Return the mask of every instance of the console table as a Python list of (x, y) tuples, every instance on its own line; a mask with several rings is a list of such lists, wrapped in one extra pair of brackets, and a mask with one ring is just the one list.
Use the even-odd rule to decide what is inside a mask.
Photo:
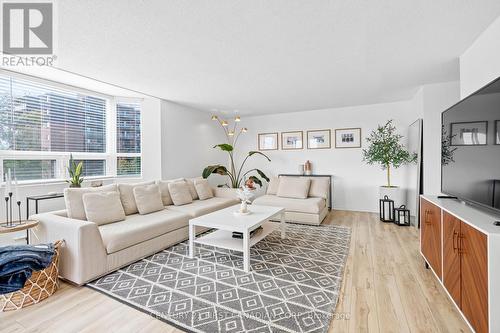
[(278, 177), (284, 176), (291, 177), (324, 177), (329, 178), (329, 184), (330, 184), (329, 188), (328, 201), (327, 199), (328, 208), (330, 211), (333, 207), (332, 190), (333, 181), (332, 180), (332, 175), (328, 175), (314, 174), (310, 175), (296, 174), (279, 174)]
[(39, 210), (39, 201), (40, 201), (53, 199), (65, 197), (63, 193), (55, 193), (51, 194), (48, 194), (32, 196), (27, 196), (26, 199), (26, 219), (29, 219), (29, 215), (30, 211), (29, 207), (30, 201), (34, 201), (35, 203), (35, 214), (38, 214)]
[(425, 261), (426, 267), (431, 269), (471, 328), (477, 333), (490, 332), (500, 332), (500, 317), (497, 312), (500, 307), (500, 269), (499, 265), (500, 247), (500, 227), (495, 224), (500, 218), (454, 199), (443, 199), (436, 196), (423, 195), (420, 199), (421, 218), (420, 241), (420, 251)]

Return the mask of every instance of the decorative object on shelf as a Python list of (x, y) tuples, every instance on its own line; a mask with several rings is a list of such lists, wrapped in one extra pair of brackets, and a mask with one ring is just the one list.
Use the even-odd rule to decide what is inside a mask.
[(312, 175), (312, 163), (308, 160), (307, 160), (304, 165), (304, 175)]
[[(8, 228), (12, 228), (22, 224), (21, 211), (21, 202), (19, 194), (18, 186), (18, 182), (16, 176), (14, 179), (14, 186), (12, 186), (12, 173), (9, 167), (5, 176), (5, 192), (4, 196), (5, 202), (5, 223), (0, 224), (1, 227)], [(15, 223), (14, 220), (14, 210), (13, 208), (14, 200), (18, 208), (18, 216)]]
[(310, 149), (330, 149), (331, 147), (331, 131), (330, 129), (326, 129), (324, 130), (313, 130), (307, 131), (307, 148)]
[(368, 149), (363, 149), (363, 160), (371, 165), (376, 164), (380, 165), (383, 170), (386, 170), (387, 176), (387, 181), (386, 185), (379, 188), (379, 192), (380, 198), (388, 197), (395, 201), (396, 205), (405, 204), (405, 192), (398, 186), (391, 185), (391, 168), (398, 168), (403, 165), (416, 162), (417, 158), (417, 154), (410, 153), (401, 142), (403, 136), (397, 133), (392, 120), (388, 120), (385, 125), (379, 125), (378, 128), (371, 132), (369, 137), (365, 138), (369, 144)]
[[(229, 157), (229, 168), (219, 164), (215, 165), (210, 165), (205, 168), (202, 173), (202, 177), (206, 179), (212, 174), (217, 174), (229, 177), (230, 184), (220, 184), (219, 187), (227, 187), (236, 189), (241, 187), (249, 178), (254, 183), (262, 187), (262, 180), (269, 182), (269, 178), (259, 169), (253, 168), (243, 173), (243, 168), (249, 157), (256, 155), (260, 155), (266, 158), (269, 162), (271, 161), (269, 157), (260, 151), (249, 151), (241, 164), (237, 168), (234, 157), (234, 153), (239, 136), (243, 133), (247, 133), (247, 128), (244, 127), (238, 130), (237, 123), (241, 122), (241, 118), (237, 115), (234, 119), (234, 124), (231, 130), (230, 122), (216, 115), (212, 115), (211, 119), (217, 122), (223, 130), (225, 134), (227, 142), (222, 144), (215, 145), (213, 148), (217, 148), (228, 153)], [(253, 172), (257, 173), (247, 177), (246, 176)]]
[(388, 196), (384, 196), (384, 198), (379, 200), (379, 215), (380, 221), (387, 222), (394, 222), (394, 201), (389, 198)]
[(460, 146), (483, 145), (487, 145), (488, 121), (479, 121), (477, 122), (457, 122), (449, 124), (451, 128), (450, 135), (450, 141), (452, 146)]
[(303, 149), (303, 132), (301, 131), (293, 131), (291, 132), (282, 132), (281, 135), (281, 144), (282, 150), (298, 150)]
[(406, 208), (405, 204), (400, 206), (394, 209), (394, 223), (401, 226), (410, 226), (410, 210)]
[(361, 148), (361, 128), (345, 128), (343, 129), (335, 129), (335, 148)]
[(255, 190), (249, 187), (245, 186), (243, 188), (236, 190), (236, 194), (238, 198), (241, 202), (239, 211), (237, 213), (242, 215), (246, 215), (250, 213), (247, 206), (250, 201), (250, 200), (254, 195), (253, 191)]
[(305, 173), (305, 165), (303, 164), (299, 164), (298, 170), (300, 175), (304, 175)]
[(278, 134), (277, 132), (275, 133), (259, 133), (258, 136), (258, 150), (260, 151), (273, 150), (278, 150)]
[(70, 154), (69, 165), (67, 169), (70, 177), (71, 178), (65, 182), (70, 183), (70, 187), (74, 187), (78, 188), (81, 187), (81, 184), (84, 180), (82, 176), (83, 170), (83, 161), (81, 161), (77, 164), (74, 160), (72, 154)]

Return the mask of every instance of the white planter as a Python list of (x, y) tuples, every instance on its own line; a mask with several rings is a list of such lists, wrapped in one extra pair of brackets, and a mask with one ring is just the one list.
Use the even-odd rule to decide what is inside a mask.
[(379, 199), (383, 199), (385, 195), (386, 196), (390, 199), (394, 201), (394, 208), (400, 207), (402, 205), (406, 205), (406, 191), (399, 187), (388, 187), (382, 186), (380, 187), (379, 188)]

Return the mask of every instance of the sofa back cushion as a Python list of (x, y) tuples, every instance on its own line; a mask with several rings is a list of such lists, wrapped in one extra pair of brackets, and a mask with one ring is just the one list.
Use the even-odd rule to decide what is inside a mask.
[(120, 195), (118, 191), (112, 191), (110, 192), (99, 192), (93, 193), (91, 192), (83, 194), (82, 198), (86, 216), (88, 221), (96, 223), (98, 225), (102, 225), (124, 220), (125, 218), (125, 213), (120, 199)]
[(211, 188), (207, 179), (195, 179), (194, 181), (194, 185), (196, 189), (196, 191), (200, 200), (204, 200), (208, 199), (213, 198), (213, 193), (212, 188)]
[(139, 212), (138, 211), (133, 191), (134, 187), (138, 186), (155, 184), (151, 180), (150, 182), (146, 182), (131, 184), (119, 184), (118, 187), (120, 194), (121, 201), (126, 215), (134, 214)]
[(266, 194), (275, 195), (276, 195), (278, 190), (280, 178), (278, 177), (271, 177), (267, 188)]
[(193, 200), (197, 200), (199, 197), (195, 185), (195, 181), (203, 179), (202, 177), (199, 177), (195, 178), (191, 178), (185, 179), (186, 182), (188, 186), (190, 194), (191, 194)]
[(282, 197), (295, 198), (304, 199), (308, 197), (310, 186), (310, 179), (306, 178), (292, 177), (280, 177), (279, 185), (278, 187), (277, 196)]
[(164, 206), (172, 205), (173, 203), (172, 199), (171, 198), (170, 193), (168, 189), (168, 184), (172, 182), (181, 181), (185, 180), (182, 178), (176, 178), (178, 179), (166, 180), (160, 180), (156, 182), (158, 185), (160, 190), (163, 203)]
[(164, 206), (158, 184), (152, 184), (150, 185), (136, 186), (133, 190), (135, 200), (139, 214), (143, 215), (158, 211), (164, 209)]
[(168, 184), (169, 191), (174, 205), (178, 206), (191, 203), (193, 201), (187, 182), (183, 181), (178, 181), (180, 182), (173, 182)]
[(328, 177), (311, 177), (311, 183), (309, 191), (309, 197), (317, 197), (327, 199), (329, 194), (330, 186), (330, 181)]
[(114, 184), (104, 186), (92, 188), (93, 187), (85, 188), (68, 188), (64, 189), (64, 197), (66, 208), (68, 218), (83, 220), (87, 220), (82, 196), (87, 193), (108, 192), (113, 191), (117, 191), (117, 186)]

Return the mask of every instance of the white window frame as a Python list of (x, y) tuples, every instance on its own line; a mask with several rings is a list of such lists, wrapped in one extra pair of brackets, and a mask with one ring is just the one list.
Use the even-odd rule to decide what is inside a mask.
[[(51, 87), (99, 98), (106, 100), (106, 153), (96, 153), (74, 152), (71, 153), (75, 160), (106, 160), (105, 175), (99, 176), (89, 176), (83, 177), (87, 180), (93, 180), (119, 178), (135, 178), (142, 177), (143, 168), (142, 164), (143, 138), (143, 124), (142, 99), (112, 96), (81, 88), (31, 76), (8, 71), (0, 70), (0, 75), (10, 76), (16, 79), (25, 80)], [(140, 138), (141, 152), (132, 154), (118, 154), (116, 137), (117, 135), (117, 117), (116, 108), (118, 102), (129, 103), (137, 103), (141, 104), (140, 125)], [(25, 180), (17, 182), (20, 184), (37, 184), (58, 183), (65, 182), (69, 177), (67, 169), (69, 161), (70, 152), (21, 151), (9, 150), (0, 150), (0, 187), (5, 186), (3, 164), (5, 160), (56, 160), (55, 179), (49, 179)], [(141, 157), (141, 173), (136, 175), (129, 175), (117, 176), (117, 156), (136, 157)]]

